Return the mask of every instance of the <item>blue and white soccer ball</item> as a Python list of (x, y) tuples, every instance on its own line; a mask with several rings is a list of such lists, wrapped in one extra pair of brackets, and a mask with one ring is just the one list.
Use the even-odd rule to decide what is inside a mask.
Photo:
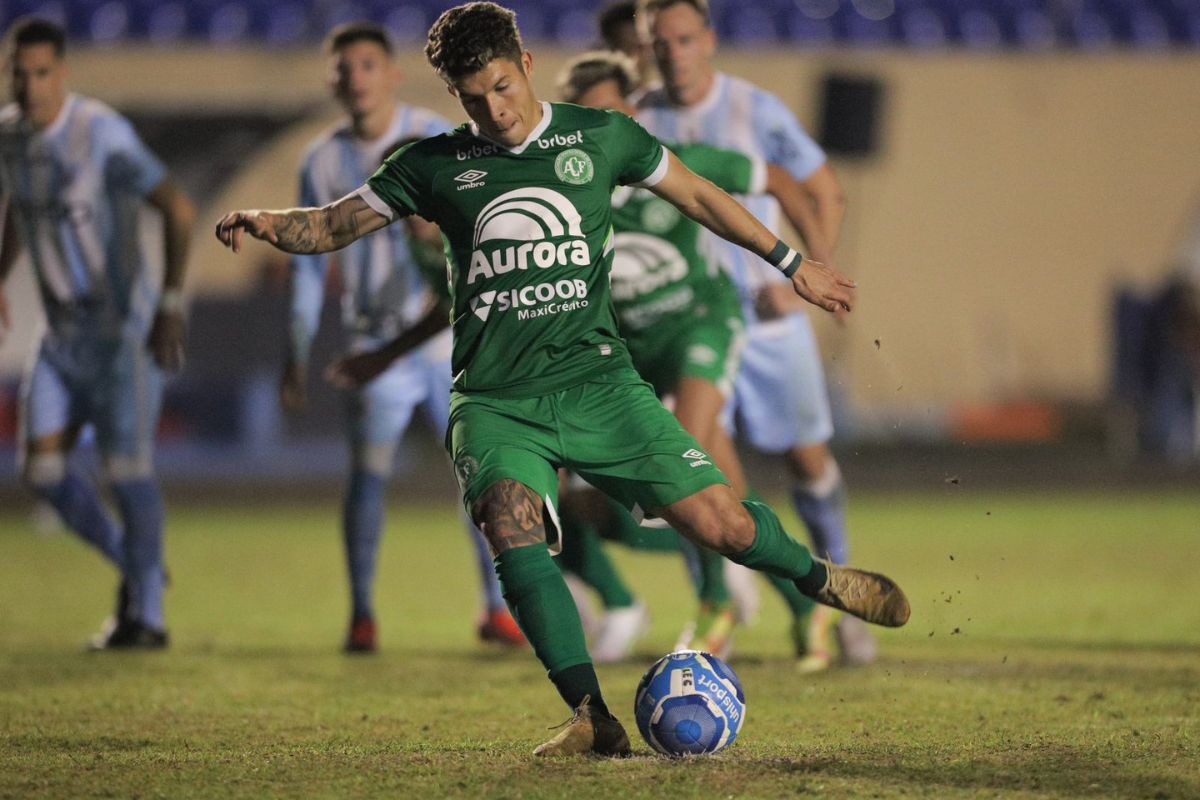
[(682, 650), (664, 656), (649, 669), (640, 681), (635, 697), (635, 720), (641, 735), (654, 750), (669, 756), (702, 755), (718, 752), (735, 741), (744, 723), (746, 711), (745, 696), (737, 676), (727, 664), (709, 653), (691, 650)]

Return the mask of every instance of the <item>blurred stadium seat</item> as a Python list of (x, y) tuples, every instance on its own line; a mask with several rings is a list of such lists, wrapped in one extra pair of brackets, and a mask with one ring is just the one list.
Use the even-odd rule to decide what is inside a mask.
[[(1200, 47), (1200, 0), (836, 0), (712, 0), (711, 9), (720, 36), (732, 44), (750, 46), (790, 41), (806, 45), (887, 46), (930, 50), (949, 46), (983, 50), (1006, 48), (1040, 51), (1056, 47), (1092, 51), (1118, 47), (1155, 51), (1170, 47)], [(356, 19), (372, 19), (390, 28), (401, 43), (420, 43), (433, 20), (450, 4), (443, 0), (14, 0), (0, 3), (0, 24), (6, 25), (19, 15), (36, 14), (64, 24), (74, 39), (102, 45), (144, 40), (160, 46), (186, 40), (230, 46), (264, 44), (274, 47), (312, 46), (333, 26)], [(595, 42), (595, 16), (605, 0), (512, 0), (507, 4), (517, 11), (524, 36), (531, 41), (549, 39), (583, 47)]]

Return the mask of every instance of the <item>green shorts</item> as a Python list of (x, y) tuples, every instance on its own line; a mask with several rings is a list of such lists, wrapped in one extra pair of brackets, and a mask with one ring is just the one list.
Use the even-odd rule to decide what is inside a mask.
[(656, 397), (651, 387), (626, 367), (595, 376), (591, 381), (546, 395), (528, 398), (498, 398), (452, 392), (447, 443), (468, 514), (484, 491), (500, 480), (513, 479), (531, 488), (553, 508), (557, 507), (558, 467), (570, 468), (639, 518), (714, 485), (728, 483), (722, 473)]
[(745, 342), (745, 330), (736, 294), (727, 297), (714, 295), (697, 303), (685, 312), (662, 317), (650, 329), (627, 336), (627, 344), (636, 369), (654, 388), (656, 393), (661, 396), (672, 393), (681, 379), (690, 377), (707, 381), (715, 385), (726, 398), (730, 398), (740, 364), (740, 355)]

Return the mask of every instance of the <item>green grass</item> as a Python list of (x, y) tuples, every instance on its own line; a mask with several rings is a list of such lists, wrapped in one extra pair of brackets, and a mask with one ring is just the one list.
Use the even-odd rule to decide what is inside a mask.
[[(174, 584), (167, 597), (174, 647), (161, 654), (82, 654), (78, 647), (110, 609), (115, 577), (69, 536), (35, 536), (26, 515), (0, 512), (0, 797), (656, 797), (1096, 797), (1197, 798), (1200, 792), (1200, 502), (1194, 494), (998, 496), (950, 493), (854, 497), (855, 562), (883, 568), (902, 582), (915, 606), (906, 629), (880, 632), (884, 658), (874, 667), (799, 678), (790, 666), (781, 604), (766, 595), (760, 622), (740, 633), (734, 663), (748, 695), (748, 721), (736, 746), (715, 758), (675, 762), (655, 757), (639, 740), (632, 760), (535, 762), (529, 751), (568, 715), (531, 654), (484, 650), (472, 638), (478, 595), (467, 543), (452, 508), (393, 507), (378, 584), (384, 650), (378, 657), (348, 658), (338, 652), (347, 610), (334, 505), (255, 508), (172, 507), (168, 549)], [(620, 562), (656, 616), (633, 664), (599, 670), (607, 698), (628, 722), (636, 680), (649, 663), (668, 649), (691, 608), (680, 565), (672, 558), (615, 550)]]

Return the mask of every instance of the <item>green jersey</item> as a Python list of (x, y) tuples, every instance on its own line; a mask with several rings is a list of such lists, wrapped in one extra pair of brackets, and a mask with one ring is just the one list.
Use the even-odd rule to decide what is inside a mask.
[(449, 266), (454, 336), (453, 366), (456, 391), (506, 397), (531, 397), (555, 392), (612, 369), (632, 366), (624, 343), (619, 336), (608, 285), (613, 245), (611, 196), (616, 185), (653, 185), (665, 175), (667, 162), (665, 149), (637, 123), (623, 114), (563, 104), (542, 103), (543, 119), (522, 145), (508, 148), (481, 137), (472, 124), (410, 145), (393, 154), (360, 192), (373, 209), (390, 216), (417, 213), (441, 227)]
[[(719, 268), (707, 252), (702, 227), (684, 215), (674, 206), (646, 189), (627, 187), (616, 191), (613, 196), (613, 221), (616, 253), (612, 275), (612, 294), (622, 330), (627, 338), (633, 338), (666, 318), (689, 313), (699, 304), (709, 300), (714, 292), (733, 291), (731, 282), (718, 276)], [(744, 154), (700, 144), (670, 145), (672, 150), (688, 168), (730, 193), (761, 193), (765, 187), (766, 167), (762, 160), (753, 160)]]

